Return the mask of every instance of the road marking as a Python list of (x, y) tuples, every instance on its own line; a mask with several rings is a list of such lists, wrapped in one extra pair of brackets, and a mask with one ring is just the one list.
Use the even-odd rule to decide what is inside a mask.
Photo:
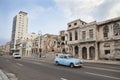
[(94, 69), (104, 70), (109, 71), (116, 72), (120, 72), (120, 70), (116, 70), (103, 68), (93, 67), (88, 66), (90, 67), (86, 66), (85, 66), (83, 67)]
[(120, 78), (116, 77), (110, 76), (99, 74), (89, 72), (85, 72), (85, 73), (93, 75), (98, 76), (109, 78), (120, 80)]
[(16, 62), (17, 65), (22, 66), (23, 66), (23, 64), (17, 63)]
[(61, 80), (67, 80), (69, 79), (61, 78)]

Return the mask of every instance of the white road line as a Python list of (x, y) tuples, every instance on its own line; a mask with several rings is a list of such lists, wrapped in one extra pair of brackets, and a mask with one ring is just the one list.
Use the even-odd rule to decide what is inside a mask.
[(99, 74), (89, 72), (85, 72), (85, 73), (93, 75), (98, 76), (109, 78), (120, 80), (120, 78), (116, 77), (110, 76)]
[(61, 80), (67, 80), (69, 79), (61, 78)]
[(120, 72), (120, 70), (116, 70), (104, 68), (96, 67), (85, 66), (83, 67), (94, 69), (103, 70), (115, 72)]
[(22, 66), (23, 66), (23, 64), (17, 63), (16, 62), (17, 65)]

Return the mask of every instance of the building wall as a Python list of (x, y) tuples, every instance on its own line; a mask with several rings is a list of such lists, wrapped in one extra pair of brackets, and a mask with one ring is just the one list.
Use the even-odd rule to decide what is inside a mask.
[[(97, 35), (96, 31), (97, 25), (96, 27), (96, 22), (93, 22), (89, 23), (85, 25), (83, 25), (80, 29), (80, 35), (79, 33), (80, 38), (80, 42), (94, 41), (96, 41)], [(86, 33), (86, 35), (84, 36), (86, 36), (84, 40), (82, 37), (83, 34), (82, 33), (84, 30)], [(93, 30), (93, 37), (90, 37), (90, 33), (88, 32), (91, 30)]]
[[(117, 21), (115, 17), (115, 19), (112, 19), (108, 21), (104, 21), (104, 25), (102, 21), (102, 23), (98, 25), (99, 32), (98, 35), (99, 35), (98, 40), (100, 45), (98, 46), (100, 47), (99, 50), (100, 48), (99, 52), (100, 56), (99, 57), (103, 59), (104, 58), (109, 58), (113, 59), (117, 56), (119, 56), (120, 59), (120, 53), (117, 53), (117, 51), (120, 52), (120, 42), (119, 44), (120, 40), (120, 34), (116, 35), (115, 34), (116, 31), (114, 31), (114, 24), (117, 24), (115, 23), (119, 24), (118, 28), (119, 27), (117, 30), (119, 29), (120, 32), (120, 19), (118, 16)], [(108, 36), (106, 38), (104, 35), (104, 28), (107, 27), (108, 27), (108, 31), (106, 32), (108, 32)], [(116, 42), (118, 44), (116, 47)]]

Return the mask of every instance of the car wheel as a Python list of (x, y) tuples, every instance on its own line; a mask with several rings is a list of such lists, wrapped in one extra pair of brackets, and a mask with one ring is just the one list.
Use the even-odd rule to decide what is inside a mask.
[(59, 63), (60, 62), (56, 61), (56, 65), (59, 65)]
[(74, 64), (72, 62), (70, 65), (70, 68), (73, 68), (74, 66)]

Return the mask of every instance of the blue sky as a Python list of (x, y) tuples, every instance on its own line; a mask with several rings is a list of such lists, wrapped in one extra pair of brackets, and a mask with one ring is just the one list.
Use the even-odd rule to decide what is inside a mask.
[(30, 33), (34, 32), (37, 33), (41, 30), (42, 34), (48, 33), (53, 34), (59, 34), (59, 31), (62, 30), (66, 30), (67, 28), (67, 23), (73, 21), (71, 20), (80, 19), (84, 21), (89, 22), (96, 20), (97, 21), (101, 21), (112, 18), (120, 16), (120, 0), (0, 0), (0, 45), (4, 44), (9, 41), (10, 41), (12, 28), (13, 17), (19, 13), (19, 11), (23, 11), (28, 13), (28, 32)]

